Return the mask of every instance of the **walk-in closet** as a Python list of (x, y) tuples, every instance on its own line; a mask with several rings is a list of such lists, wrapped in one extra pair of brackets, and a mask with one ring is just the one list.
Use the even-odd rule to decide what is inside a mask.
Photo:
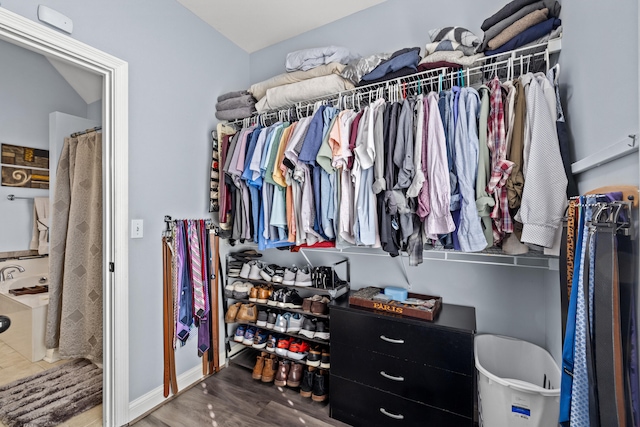
[[(575, 0), (456, 0), (445, 4), (427, 0), (327, 0), (317, 4), (294, 2), (159, 0), (151, 4), (98, 0), (90, 6), (71, 1), (5, 0), (0, 7), (0, 54), (10, 66), (0, 68), (2, 171), (0, 203), (0, 301), (39, 301), (39, 318), (29, 318), (0, 303), (0, 426), (42, 425), (171, 426), (374, 426), (507, 427), (640, 426), (638, 239), (640, 100), (640, 8), (631, 0), (596, 5)], [(100, 125), (99, 152), (90, 152), (92, 180), (76, 174), (75, 148), (60, 159), (61, 140), (46, 148), (46, 137), (69, 136), (55, 124), (72, 116), (92, 136)], [(100, 335), (78, 331), (60, 338), (58, 361), (53, 342), (23, 338), (34, 322), (54, 331), (56, 315), (66, 322), (99, 324)], [(70, 360), (62, 343), (100, 348), (100, 360)], [(56, 202), (68, 188), (91, 197), (64, 215)], [(48, 355), (27, 365), (15, 357), (28, 341)], [(62, 267), (40, 249), (48, 248), (75, 261)], [(24, 56), (40, 67), (19, 73), (15, 58)], [(79, 300), (90, 312), (55, 306)], [(47, 224), (64, 225), (65, 237), (50, 231)], [(56, 285), (57, 281), (75, 283), (73, 293)], [(43, 198), (53, 200), (49, 210), (35, 204)], [(45, 174), (56, 184), (50, 190), (42, 185)], [(72, 236), (92, 235), (91, 245)], [(29, 377), (17, 380), (17, 371), (25, 368)], [(56, 383), (60, 371), (70, 377)]]

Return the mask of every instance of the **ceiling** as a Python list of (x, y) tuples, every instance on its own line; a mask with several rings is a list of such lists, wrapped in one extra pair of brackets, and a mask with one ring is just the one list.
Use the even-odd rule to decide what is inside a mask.
[(352, 14), (384, 2), (385, 0), (325, 0), (319, 1), (299, 0), (176, 0), (245, 51), (251, 53), (335, 21)]
[(53, 66), (72, 87), (82, 98), (88, 105), (102, 99), (103, 82), (103, 78), (99, 75), (65, 62), (47, 56), (47, 59)]

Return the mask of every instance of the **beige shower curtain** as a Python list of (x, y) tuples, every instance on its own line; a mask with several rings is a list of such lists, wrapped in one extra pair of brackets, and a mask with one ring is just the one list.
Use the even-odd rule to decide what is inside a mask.
[(102, 331), (103, 308), (102, 275), (103, 268), (102, 261), (102, 134), (91, 132), (74, 138), (65, 138), (56, 176), (54, 201), (51, 207), (52, 217), (51, 225), (49, 302), (45, 341), (47, 348), (52, 349), (58, 348), (61, 358), (75, 358), (84, 357), (101, 363), (103, 350)]

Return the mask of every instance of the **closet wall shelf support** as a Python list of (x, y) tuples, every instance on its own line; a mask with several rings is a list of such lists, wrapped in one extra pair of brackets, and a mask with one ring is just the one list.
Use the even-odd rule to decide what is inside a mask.
[[(440, 249), (424, 249), (423, 256), (423, 260), (444, 261), (448, 261), (477, 264), (523, 267), (556, 271), (559, 269), (559, 262), (557, 257), (547, 255), (537, 252), (532, 252), (521, 255), (510, 255), (502, 253), (500, 249), (493, 248), (477, 253), (466, 253), (452, 250)], [(387, 253), (377, 249), (361, 248), (327, 249), (322, 249), (306, 248), (307, 251), (332, 253), (333, 254), (339, 253), (350, 256), (377, 256), (392, 259)], [(404, 253), (399, 256), (408, 257)]]
[(602, 149), (597, 152), (586, 157), (572, 164), (572, 172), (574, 175), (582, 173), (595, 168), (633, 153), (637, 152), (639, 147), (638, 134), (630, 134), (627, 139), (620, 141)]
[(558, 270), (558, 259), (540, 254), (509, 255), (505, 254), (471, 253), (464, 253), (456, 251), (425, 250), (423, 254), (423, 259), (436, 260), (442, 260), (478, 264), (506, 266), (512, 266), (551, 270)]

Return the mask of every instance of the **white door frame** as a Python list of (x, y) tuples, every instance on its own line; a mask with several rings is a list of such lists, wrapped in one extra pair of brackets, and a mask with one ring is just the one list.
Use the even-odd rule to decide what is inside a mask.
[[(103, 174), (104, 178), (103, 187), (104, 200), (103, 243), (104, 247), (103, 262), (104, 315), (103, 328), (104, 354), (103, 425), (120, 426), (129, 423), (129, 365), (128, 342), (128, 129), (128, 63), (49, 28), (0, 7), (0, 39), (44, 55), (58, 59), (101, 75), (104, 83), (103, 91)], [(113, 272), (109, 271), (112, 264), (115, 268)]]

